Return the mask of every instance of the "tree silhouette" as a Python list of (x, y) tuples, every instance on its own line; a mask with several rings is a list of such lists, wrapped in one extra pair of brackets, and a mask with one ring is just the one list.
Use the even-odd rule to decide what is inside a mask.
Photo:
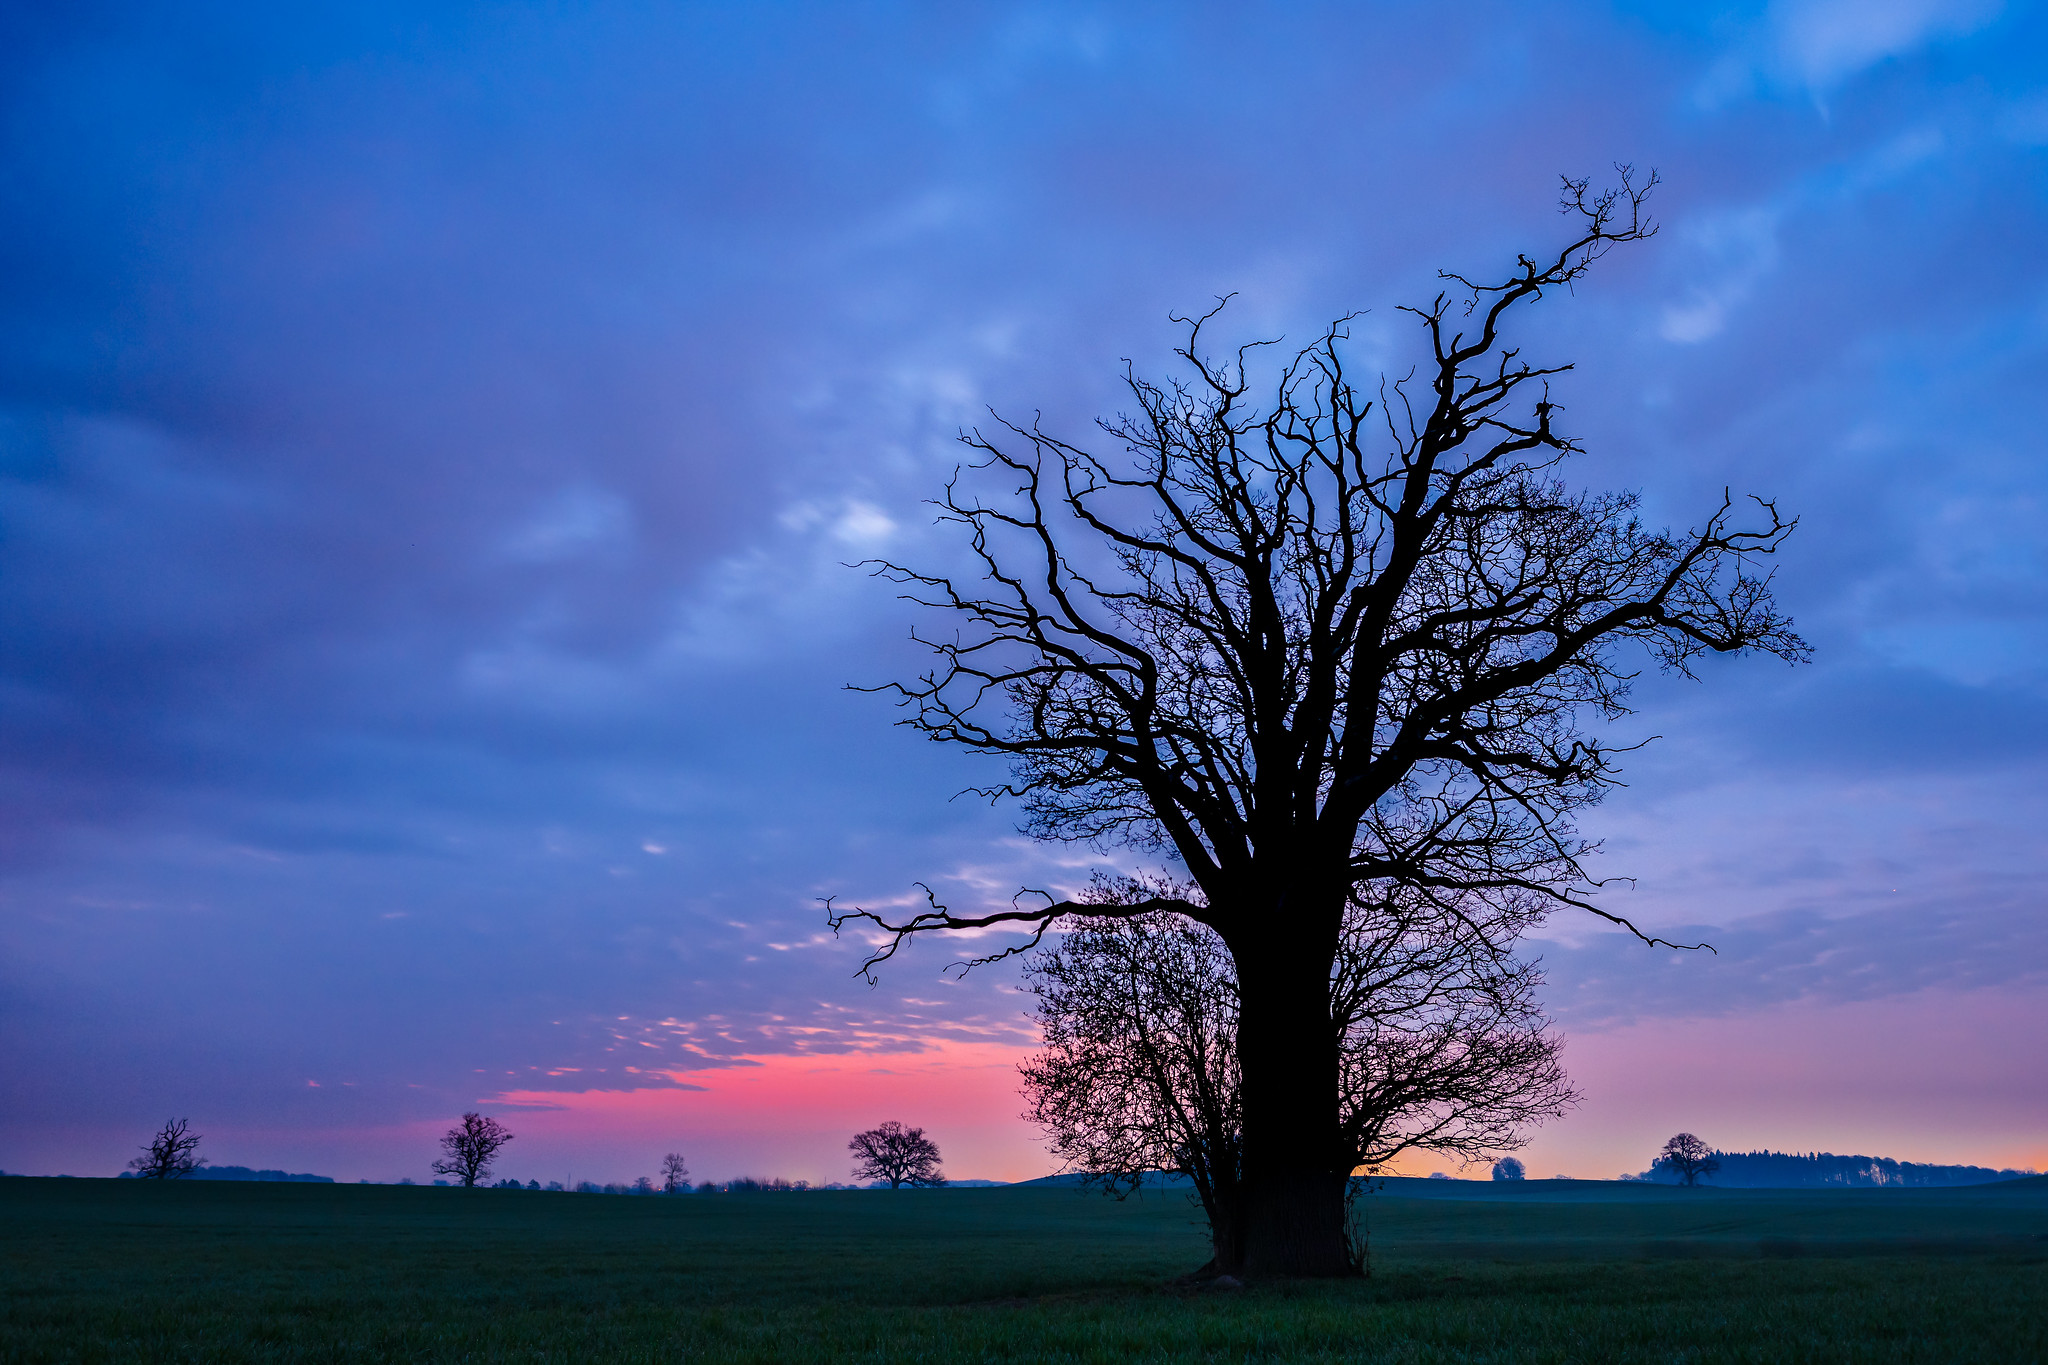
[(1526, 1179), (1526, 1168), (1523, 1162), (1517, 1158), (1510, 1156), (1496, 1161), (1491, 1168), (1491, 1178), (1495, 1181), (1505, 1182), (1512, 1181), (1522, 1181)]
[(974, 960), (1026, 950), (1061, 916), (1178, 912), (1218, 932), (1239, 981), (1247, 1271), (1258, 1274), (1347, 1274), (1339, 1044), (1330, 1027), (1330, 985), (1348, 907), (1399, 888), (1452, 901), (1471, 890), (1511, 889), (1636, 927), (1598, 905), (1573, 818), (1614, 780), (1614, 752), (1582, 729), (1585, 717), (1619, 718), (1639, 659), (1683, 672), (1703, 653), (1804, 655), (1756, 565), (1793, 527), (1765, 500), (1744, 528), (1729, 497), (1682, 535), (1644, 528), (1634, 495), (1573, 492), (1554, 473), (1580, 447), (1558, 429), (1549, 381), (1571, 367), (1528, 361), (1504, 331), (1526, 306), (1575, 282), (1612, 247), (1651, 235), (1645, 196), (1625, 167), (1614, 190), (1565, 181), (1569, 242), (1489, 283), (1450, 273), (1434, 302), (1409, 310), (1427, 347), (1420, 377), (1356, 386), (1342, 320), (1254, 388), (1255, 347), (1216, 360), (1205, 349), (1213, 313), (1186, 322), (1186, 381), (1125, 376), (1134, 410), (1101, 428), (1122, 455), (1101, 456), (1031, 423), (963, 435), (978, 460), (955, 474), (936, 506), (963, 530), (974, 568), (959, 576), (879, 562), (874, 568), (950, 624), (920, 637), (938, 656), (930, 673), (890, 686), (927, 736), (1009, 759), (1013, 776), (983, 794), (1020, 799), (1034, 837), (1165, 852), (1204, 894), (1105, 907), (1029, 892), (988, 913), (955, 913), (927, 889), (927, 908), (905, 917), (837, 909), (830, 923), (874, 927), (867, 972), (919, 932), (1021, 926), (1033, 937)]
[(514, 1138), (513, 1134), (496, 1120), (471, 1112), (464, 1114), (460, 1123), (445, 1134), (440, 1143), (445, 1155), (431, 1164), (434, 1174), (457, 1177), (465, 1188), (473, 1187), (490, 1174), (490, 1165), (497, 1151)]
[(1063, 1166), (1121, 1197), (1155, 1170), (1187, 1176), (1210, 1226), (1216, 1273), (1237, 1269), (1242, 1223), (1242, 1101), (1236, 1042), (1237, 999), (1227, 951), (1215, 934), (1189, 919), (1159, 914), (1131, 920), (1078, 920), (1058, 943), (1025, 959), (1025, 983), (1034, 998), (1044, 1047), (1020, 1065), (1027, 1112)]
[(672, 1194), (687, 1189), (687, 1180), (688, 1170), (683, 1155), (672, 1152), (665, 1155), (661, 1164), (663, 1192)]
[(1678, 1175), (1683, 1185), (1690, 1187), (1695, 1186), (1700, 1178), (1712, 1174), (1720, 1169), (1720, 1162), (1713, 1158), (1706, 1143), (1690, 1132), (1681, 1132), (1667, 1141), (1655, 1162)]
[[(1216, 1273), (1236, 1273), (1242, 1265), (1242, 1102), (1237, 1047), (1238, 991), (1229, 953), (1214, 931), (1183, 917), (1158, 912), (1135, 920), (1070, 920), (1056, 943), (1026, 958), (1026, 975), (1046, 1047), (1021, 1066), (1029, 1112), (1065, 1166), (1119, 1194), (1158, 1169), (1187, 1175), (1211, 1225)], [(1495, 949), (1511, 931), (1474, 897), (1460, 916), (1443, 915), (1425, 898), (1402, 897), (1349, 915), (1330, 992), (1332, 1020), (1341, 1055), (1339, 1117), (1346, 1169), (1377, 1168), (1414, 1149), (1473, 1159), (1519, 1142), (1519, 1129), (1563, 1111), (1574, 1099), (1558, 1062), (1560, 1047), (1534, 1004), (1537, 973)], [(1201, 895), (1196, 887), (1100, 877), (1088, 894), (1090, 902)]]
[(189, 1120), (181, 1118), (167, 1121), (144, 1148), (144, 1155), (132, 1159), (128, 1164), (141, 1178), (162, 1179), (181, 1179), (191, 1174), (199, 1167), (206, 1164), (206, 1160), (195, 1155), (202, 1136), (189, 1132)]
[(917, 1188), (943, 1186), (946, 1182), (940, 1171), (939, 1147), (926, 1138), (921, 1128), (907, 1128), (899, 1121), (887, 1121), (870, 1130), (857, 1133), (848, 1144), (854, 1158), (853, 1174), (856, 1179), (874, 1181), (887, 1180), (893, 1190), (907, 1184)]

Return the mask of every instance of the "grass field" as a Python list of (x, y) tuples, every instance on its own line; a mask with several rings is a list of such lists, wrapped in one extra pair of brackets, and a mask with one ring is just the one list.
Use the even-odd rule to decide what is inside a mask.
[(1385, 1361), (1389, 1362), (2048, 1361), (2048, 1178), (1951, 1191), (1690, 1191), (1611, 1184), (1396, 1182), (1369, 1200), (1374, 1273), (1368, 1282), (1195, 1290), (1173, 1282), (1207, 1255), (1191, 1209), (1177, 1194), (1116, 1203), (1070, 1190), (1041, 1188), (645, 1198), (414, 1187), (0, 1179), (0, 1358), (10, 1361), (134, 1360), (437, 1361)]

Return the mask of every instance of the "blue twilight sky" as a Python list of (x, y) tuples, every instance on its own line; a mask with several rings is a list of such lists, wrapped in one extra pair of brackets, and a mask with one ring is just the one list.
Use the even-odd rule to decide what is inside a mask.
[[(1720, 957), (1657, 955), (1584, 922), (1554, 921), (1542, 949), (1587, 1106), (1537, 1139), (1532, 1166), (1608, 1175), (1680, 1125), (1720, 1142), (2048, 1165), (2048, 928), (2040, 893), (2048, 763), (2048, 11), (1972, 0), (1812, 0), (1774, 5), (5, 5), (0, 18), (0, 1168), (108, 1174), (164, 1114), (191, 1115), (216, 1159), (375, 1177), (423, 1174), (422, 1134), (478, 1102), (529, 1117), (533, 1158), (623, 1179), (685, 1141), (700, 1172), (841, 1176), (835, 1124), (930, 1099), (961, 1175), (1035, 1172), (1005, 1068), (1028, 1043), (1011, 971), (946, 981), (935, 943), (861, 987), (855, 948), (824, 936), (816, 897), (899, 900), (922, 878), (959, 903), (1086, 877), (1090, 855), (1033, 849), (1002, 811), (948, 798), (992, 769), (894, 730), (886, 703), (841, 689), (915, 670), (911, 611), (845, 563), (875, 552), (945, 563), (956, 549), (922, 506), (958, 457), (951, 435), (992, 406), (1074, 432), (1115, 406), (1121, 357), (1160, 369), (1176, 313), (1232, 290), (1234, 335), (1294, 337), (1357, 307), (1359, 364), (1405, 370), (1416, 339), (1393, 306), (1430, 296), (1437, 267), (1489, 273), (1558, 238), (1556, 175), (1656, 166), (1663, 232), (1530, 317), (1530, 354), (1580, 364), (1560, 390), (1587, 484), (1641, 488), (1652, 520), (1686, 524), (1732, 484), (1802, 516), (1778, 583), (1818, 660), (1713, 665), (1698, 685), (1647, 678), (1623, 736), (1661, 735), (1588, 828), (1606, 839), (1617, 909), (1718, 943)], [(804, 1128), (805, 1074), (842, 1086)], [(773, 1103), (730, 1082), (744, 1072), (782, 1080)]]

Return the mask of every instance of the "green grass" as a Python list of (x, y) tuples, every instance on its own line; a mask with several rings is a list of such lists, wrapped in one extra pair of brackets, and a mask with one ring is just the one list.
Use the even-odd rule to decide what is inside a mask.
[(1376, 1361), (1399, 1362), (2024, 1361), (2048, 1358), (2048, 1179), (1959, 1191), (1719, 1192), (1533, 1182), (1520, 1188), (1402, 1181), (1370, 1200), (1375, 1273), (1368, 1282), (1193, 1290), (1172, 1281), (1207, 1255), (1191, 1209), (1174, 1194), (1126, 1202), (1048, 1188), (639, 1198), (404, 1187), (0, 1179), (0, 1360), (435, 1361)]

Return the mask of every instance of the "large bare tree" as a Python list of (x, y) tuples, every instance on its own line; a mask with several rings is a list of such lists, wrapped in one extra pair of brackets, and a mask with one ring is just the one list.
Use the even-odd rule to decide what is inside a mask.
[[(1180, 915), (1154, 911), (1138, 919), (1072, 919), (1055, 941), (1024, 959), (1045, 1046), (1021, 1066), (1029, 1112), (1064, 1165), (1119, 1194), (1159, 1169), (1187, 1176), (1211, 1226), (1215, 1273), (1240, 1273), (1243, 1263), (1241, 1079), (1237, 1052), (1238, 990), (1228, 951), (1215, 931)], [(1534, 1002), (1538, 972), (1507, 952), (1535, 910), (1522, 894), (1462, 896), (1453, 908), (1429, 894), (1399, 888), (1382, 904), (1356, 906), (1347, 916), (1331, 981), (1331, 1027), (1340, 1048), (1338, 1109), (1344, 1169), (1377, 1169), (1409, 1150), (1428, 1150), (1470, 1161), (1521, 1145), (1525, 1127), (1563, 1112), (1575, 1099), (1559, 1063), (1560, 1046)], [(1081, 899), (1096, 904), (1163, 898), (1200, 902), (1200, 888), (1161, 880), (1099, 877)]]
[(1792, 525), (1764, 500), (1743, 525), (1729, 497), (1684, 534), (1645, 528), (1634, 495), (1576, 492), (1555, 476), (1578, 445), (1556, 427), (1549, 382), (1570, 366), (1536, 364), (1506, 337), (1520, 311), (1577, 280), (1612, 247), (1649, 236), (1645, 195), (1625, 171), (1613, 191), (1565, 182), (1570, 241), (1491, 282), (1458, 275), (1413, 316), (1427, 350), (1417, 375), (1360, 389), (1349, 373), (1344, 323), (1282, 364), (1254, 399), (1253, 347), (1213, 358), (1203, 335), (1214, 314), (1189, 321), (1180, 381), (1127, 376), (1133, 411), (1100, 426), (1119, 454), (1101, 455), (1031, 424), (963, 437), (978, 455), (937, 501), (976, 557), (971, 576), (878, 565), (952, 627), (926, 636), (938, 666), (895, 690), (928, 736), (1010, 759), (1014, 775), (987, 794), (1020, 798), (1035, 836), (1165, 851), (1203, 891), (1202, 899), (1095, 907), (1040, 894), (982, 913), (956, 913), (933, 898), (915, 915), (836, 911), (835, 927), (862, 920), (881, 931), (869, 968), (921, 931), (1023, 926), (1038, 935), (1058, 917), (1176, 911), (1216, 931), (1230, 951), (1240, 994), (1246, 1271), (1256, 1274), (1344, 1275), (1345, 1150), (1338, 1113), (1340, 1050), (1331, 1028), (1330, 983), (1348, 909), (1395, 888), (1514, 890), (1602, 915), (1573, 818), (1613, 781), (1613, 752), (1583, 728), (1588, 718), (1619, 718), (1638, 659), (1683, 671), (1702, 653), (1803, 655), (1754, 561), (1776, 550)]

